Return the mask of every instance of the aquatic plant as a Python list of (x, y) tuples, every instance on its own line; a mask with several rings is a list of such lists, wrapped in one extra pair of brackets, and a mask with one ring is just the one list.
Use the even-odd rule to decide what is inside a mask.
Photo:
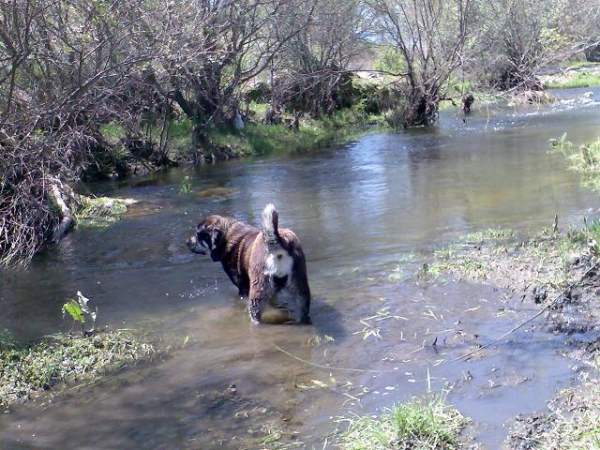
[(179, 191), (179, 193), (184, 195), (190, 193), (192, 188), (192, 177), (188, 175), (185, 175), (180, 184)]
[(570, 163), (569, 168), (583, 174), (583, 183), (596, 190), (600, 189), (600, 138), (595, 141), (580, 145), (578, 151), (574, 149), (573, 143), (567, 140), (567, 136), (565, 132), (559, 139), (550, 139), (551, 149), (561, 151)]
[(59, 334), (45, 337), (41, 340), (23, 345), (12, 344), (0, 346), (0, 365), (2, 372), (0, 379), (0, 408), (6, 408), (15, 403), (25, 403), (44, 391), (49, 391), (64, 382), (89, 380), (126, 364), (149, 358), (156, 353), (154, 346), (141, 340), (134, 334), (125, 330), (103, 331), (85, 337), (75, 337), (71, 335)]
[(81, 323), (83, 333), (86, 334), (85, 326), (87, 316), (92, 320), (92, 328), (86, 332), (91, 333), (95, 331), (95, 325), (98, 312), (97, 307), (95, 311), (90, 310), (88, 305), (89, 299), (83, 295), (80, 291), (77, 291), (77, 301), (72, 299), (65, 303), (62, 308), (63, 316), (64, 318), (67, 314), (77, 323)]
[(395, 406), (387, 410), (378, 417), (368, 416), (358, 416), (342, 419), (341, 422), (346, 422), (348, 426), (347, 430), (340, 435), (339, 440), (340, 447), (344, 450), (368, 450), (411, 449), (432, 450), (443, 449), (448, 450), (461, 448), (460, 433), (469, 421), (456, 410), (446, 405), (443, 396), (432, 396), (424, 398), (416, 398), (404, 404)]
[(77, 196), (77, 200), (79, 204), (78, 208), (74, 212), (75, 220), (78, 226), (86, 226), (105, 227), (117, 222), (124, 213), (127, 212), (129, 206), (137, 202), (132, 199), (127, 199), (104, 197), (97, 197)]

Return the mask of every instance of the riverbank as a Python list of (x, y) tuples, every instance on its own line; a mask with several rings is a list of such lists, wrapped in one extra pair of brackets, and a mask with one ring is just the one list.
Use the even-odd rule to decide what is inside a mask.
[(472, 282), (487, 283), (507, 291), (509, 297), (521, 298), (524, 305), (538, 305), (538, 313), (513, 328), (511, 334), (533, 322), (540, 316), (546, 317), (546, 322), (536, 327), (542, 332), (559, 333), (572, 336), (567, 347), (559, 350), (564, 356), (573, 360), (575, 387), (558, 392), (548, 405), (548, 410), (532, 415), (520, 415), (510, 424), (506, 445), (511, 449), (551, 448), (560, 449), (587, 448), (600, 439), (597, 420), (600, 415), (600, 393), (597, 362), (600, 355), (600, 303), (597, 295), (600, 290), (600, 265), (598, 243), (600, 239), (600, 221), (586, 221), (582, 230), (569, 229), (560, 231), (558, 222), (530, 239), (522, 240), (513, 232), (505, 230), (493, 230), (466, 236), (455, 244), (437, 252), (432, 262), (423, 265), (419, 275), (421, 280), (432, 280), (451, 275)]
[(0, 365), (2, 372), (0, 379), (0, 409), (6, 412), (13, 405), (38, 400), (45, 403), (68, 388), (84, 384), (88, 387), (108, 374), (143, 361), (150, 361), (160, 354), (147, 337), (130, 330), (110, 330), (106, 329), (87, 333), (58, 333), (30, 343), (20, 344), (14, 341), (9, 332), (0, 330)]
[(383, 130), (388, 128), (384, 116), (369, 114), (357, 108), (349, 108), (336, 111), (329, 117), (325, 116), (316, 119), (305, 116), (296, 118), (289, 114), (282, 114), (277, 123), (265, 123), (266, 105), (253, 105), (247, 109), (246, 120), (239, 129), (232, 126), (223, 126), (212, 129), (201, 143), (194, 142), (193, 122), (185, 118), (174, 119), (170, 127), (170, 134), (167, 145), (158, 158), (152, 149), (158, 146), (156, 142), (133, 141), (126, 136), (123, 129), (114, 125), (102, 127), (103, 140), (113, 149), (113, 158), (108, 158), (103, 164), (94, 166), (83, 175), (84, 179), (91, 180), (105, 178), (121, 178), (129, 176), (136, 176), (176, 166), (185, 166), (201, 164), (213, 164), (219, 161), (283, 152), (293, 153), (321, 148), (346, 142), (374, 130)]
[(544, 89), (563, 89), (574, 88), (591, 87), (600, 85), (600, 63), (591, 63), (587, 62), (569, 66), (562, 68), (555, 68), (546, 70), (539, 75), (540, 81)]

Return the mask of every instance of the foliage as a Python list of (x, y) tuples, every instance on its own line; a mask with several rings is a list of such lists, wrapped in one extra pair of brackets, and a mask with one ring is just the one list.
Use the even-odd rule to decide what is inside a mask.
[(388, 46), (383, 52), (383, 53), (378, 61), (376, 61), (374, 65), (375, 69), (382, 71), (391, 75), (397, 76), (406, 70), (406, 63), (401, 53), (396, 49), (392, 46)]
[(182, 180), (180, 184), (179, 193), (185, 195), (190, 193), (192, 189), (192, 177), (188, 175), (186, 175)]
[(215, 149), (221, 149), (230, 157), (237, 157), (282, 152), (294, 152), (319, 148), (336, 143), (344, 142), (363, 132), (365, 124), (371, 120), (370, 116), (352, 109), (345, 109), (334, 113), (331, 117), (325, 116), (316, 120), (306, 119), (302, 121), (302, 125), (296, 130), (290, 125), (291, 119), (284, 124), (271, 125), (256, 123), (247, 123), (243, 131), (233, 134), (226, 131), (217, 130), (210, 134), (210, 139)]
[(0, 365), (2, 372), (0, 379), (0, 407), (6, 408), (15, 403), (23, 403), (31, 399), (41, 392), (55, 388), (58, 383), (86, 380), (118, 367), (151, 357), (156, 351), (152, 345), (144, 342), (128, 331), (120, 330), (112, 332), (108, 331), (96, 333), (89, 337), (76, 337), (60, 334), (47, 337), (42, 340), (22, 346), (13, 343), (9, 346), (0, 345)]
[[(149, 2), (130, 0), (108, 3), (91, 0), (0, 2), (0, 173), (0, 266), (25, 265), (68, 224), (70, 203), (63, 210), (54, 206), (52, 198), (66, 194), (61, 188), (85, 178), (127, 175), (135, 171), (170, 166), (174, 159), (198, 162), (229, 155), (227, 148), (210, 148), (223, 134), (235, 135), (232, 120), (251, 98), (243, 94), (260, 84), (259, 100), (269, 102), (269, 124), (283, 125), (286, 114), (291, 115), (294, 128), (307, 117), (331, 119), (337, 112), (351, 108), (366, 114), (388, 112), (388, 123), (396, 127), (433, 124), (437, 119), (438, 108), (456, 79), (464, 86), (478, 86), (482, 79), (501, 89), (540, 88), (535, 71), (546, 64), (566, 59), (598, 44), (600, 6), (594, 0), (582, 0), (575, 8), (564, 0), (505, 2), (415, 0), (409, 9), (402, 0), (266, 0), (225, 0), (217, 2)], [(357, 86), (352, 77), (353, 68), (371, 69), (377, 46), (385, 49), (381, 67), (398, 72), (383, 89)], [(232, 155), (247, 155), (249, 149), (235, 146)]]
[(92, 328), (87, 332), (93, 332), (95, 329), (95, 324), (97, 317), (97, 309), (94, 311), (90, 310), (88, 305), (89, 299), (83, 295), (79, 290), (77, 293), (77, 302), (73, 298), (63, 305), (62, 309), (64, 318), (67, 314), (77, 323), (81, 323), (83, 332), (87, 320), (86, 317), (90, 318), (92, 322)]
[(424, 398), (417, 398), (405, 404), (395, 406), (378, 417), (360, 416), (344, 419), (348, 424), (348, 429), (340, 436), (340, 447), (345, 450), (421, 449), (426, 450), (456, 449), (461, 448), (460, 433), (468, 421), (456, 410), (445, 405), (443, 399), (438, 397)]
[(88, 226), (105, 227), (118, 221), (123, 214), (127, 212), (129, 206), (136, 201), (132, 199), (125, 199), (105, 197), (99, 197), (77, 196), (78, 205), (74, 212), (76, 221), (79, 226)]
[(583, 174), (584, 178), (584, 183), (597, 190), (600, 189), (600, 138), (595, 141), (585, 144), (581, 144), (579, 149), (575, 149), (573, 143), (567, 140), (567, 134), (565, 133), (558, 139), (551, 140), (551, 146), (554, 151), (561, 151), (566, 157), (570, 163), (570, 168)]
[(441, 2), (429, 0), (417, 0), (409, 7), (399, 0), (370, 0), (370, 4), (382, 32), (393, 47), (392, 51), (402, 56), (405, 69), (401, 81), (397, 82), (396, 91), (402, 93), (398, 98), (402, 103), (391, 116), (389, 123), (393, 126), (431, 125), (436, 121), (440, 102), (446, 95), (447, 82), (464, 63), (463, 52), (466, 48), (467, 34), (475, 13), (475, 2), (468, 0), (457, 0), (450, 2)]

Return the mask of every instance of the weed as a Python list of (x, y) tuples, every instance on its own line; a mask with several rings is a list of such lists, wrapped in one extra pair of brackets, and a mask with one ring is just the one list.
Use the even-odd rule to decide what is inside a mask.
[(21, 346), (15, 344), (0, 348), (0, 365), (2, 372), (0, 379), (0, 406), (5, 408), (15, 403), (24, 403), (40, 392), (52, 389), (58, 384), (70, 381), (90, 379), (105, 372), (106, 370), (151, 357), (156, 352), (152, 345), (142, 342), (131, 333), (124, 330), (100, 332), (88, 337), (76, 337), (60, 334), (46, 337), (40, 341)]
[(566, 132), (562, 134), (560, 138), (553, 138), (549, 140), (551, 150), (564, 152), (569, 149), (573, 147), (571, 142), (567, 140), (567, 134)]
[(412, 449), (432, 450), (441, 449), (460, 449), (460, 432), (468, 422), (458, 411), (445, 405), (443, 398), (433, 396), (429, 398), (417, 398), (405, 404), (396, 406), (387, 410), (380, 417), (358, 416), (340, 420), (348, 423), (348, 428), (340, 437), (340, 447), (344, 450), (367, 450)]
[(578, 151), (574, 149), (573, 143), (568, 141), (564, 133), (560, 139), (554, 139), (550, 141), (551, 148), (562, 152), (570, 163), (569, 169), (579, 172), (583, 174), (584, 184), (596, 190), (600, 190), (600, 138), (595, 141), (585, 144), (580, 145)]
[(129, 206), (136, 202), (135, 200), (103, 197), (95, 197), (77, 196), (77, 200), (79, 204), (78, 208), (74, 212), (74, 216), (77, 224), (85, 226), (105, 227), (114, 223), (120, 219), (120, 216), (126, 212)]
[(179, 191), (180, 194), (185, 195), (189, 194), (191, 192), (192, 188), (192, 177), (187, 175), (182, 179), (182, 180), (180, 184)]
[(68, 314), (76, 323), (81, 323), (83, 334), (86, 334), (85, 325), (86, 321), (88, 316), (92, 322), (92, 328), (86, 332), (92, 334), (95, 330), (95, 326), (98, 310), (93, 311), (89, 309), (88, 305), (89, 299), (82, 295), (81, 291), (77, 291), (77, 301), (72, 299), (63, 305), (62, 311), (63, 313), (63, 317)]

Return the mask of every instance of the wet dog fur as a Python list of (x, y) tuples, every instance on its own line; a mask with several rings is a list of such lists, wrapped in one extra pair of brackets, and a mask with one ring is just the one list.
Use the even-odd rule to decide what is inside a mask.
[(278, 214), (273, 204), (268, 204), (262, 212), (262, 230), (232, 218), (216, 215), (209, 215), (198, 224), (195, 234), (187, 240), (187, 245), (191, 252), (204, 255), (209, 254), (213, 261), (220, 262), (233, 284), (237, 286), (239, 295), (248, 298), (248, 311), (253, 324), (260, 324), (262, 315), (268, 304), (286, 310), (290, 322), (301, 323), (310, 323), (309, 313), (311, 297), (307, 276), (305, 256), (298, 238), (292, 230), (278, 227)]

